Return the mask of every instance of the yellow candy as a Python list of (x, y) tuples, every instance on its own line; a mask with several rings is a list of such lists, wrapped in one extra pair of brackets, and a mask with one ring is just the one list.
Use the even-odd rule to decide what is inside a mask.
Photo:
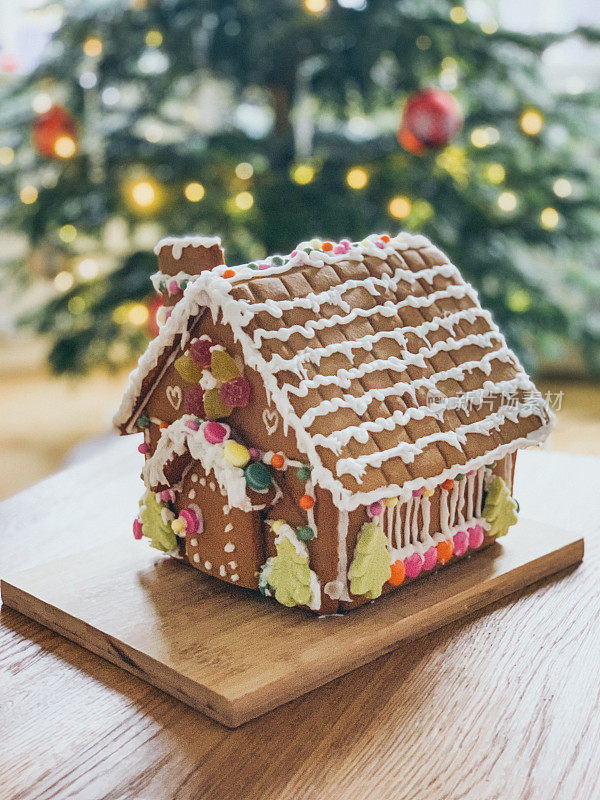
[(204, 397), (204, 404), (205, 414), (208, 419), (213, 420), (229, 416), (233, 410), (229, 407), (224, 405), (220, 399), (218, 387), (206, 391)]
[(223, 454), (225, 459), (231, 464), (236, 467), (243, 468), (250, 462), (250, 455), (248, 449), (244, 446), (232, 440), (228, 440), (223, 447)]
[(186, 528), (186, 523), (184, 519), (180, 518), (175, 518), (177, 519), (172, 520), (171, 525), (173, 531), (177, 534), (183, 533)]
[(233, 358), (228, 353), (223, 350), (213, 350), (211, 354), (211, 375), (218, 381), (228, 381), (233, 379), (239, 377), (240, 373), (238, 368)]
[(321, 245), (322, 244), (320, 239), (314, 239), (310, 240), (310, 246), (316, 249), (320, 249)]
[(174, 366), (179, 375), (186, 381), (190, 383), (197, 383), (202, 378), (203, 369), (194, 362), (189, 355), (185, 354), (177, 359), (174, 363)]
[(434, 490), (428, 489), (424, 489), (423, 495), (428, 498), (434, 495)]
[(277, 533), (281, 526), (285, 524), (284, 520), (278, 520), (271, 523), (272, 532)]
[(384, 499), (384, 503), (387, 508), (394, 508), (398, 503), (398, 498), (392, 497)]

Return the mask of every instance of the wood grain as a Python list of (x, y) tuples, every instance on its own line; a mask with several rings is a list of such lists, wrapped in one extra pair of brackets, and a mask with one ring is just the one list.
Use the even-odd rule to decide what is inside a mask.
[[(600, 670), (598, 543), (600, 512), (600, 459), (528, 452), (521, 457), (515, 488), (525, 515), (586, 535), (586, 560), (579, 567), (415, 641), (231, 732), (190, 708), (9, 609), (0, 612), (0, 798), (14, 800), (41, 798), (231, 799), (240, 797), (285, 800), (302, 797), (332, 800), (363, 797), (486, 800), (494, 798), (595, 799), (600, 778), (600, 700), (597, 676)], [(3, 575), (100, 544), (90, 539), (75, 507), (67, 503), (73, 471), (58, 475), (4, 504), (0, 545), (0, 571)], [(101, 479), (109, 497), (121, 497), (128, 481), (132, 492), (131, 506), (96, 510), (107, 526), (106, 539), (112, 538), (123, 515), (132, 515), (140, 486), (135, 484), (135, 444), (123, 439), (101, 458), (76, 469), (82, 486), (92, 493)], [(63, 521), (44, 537), (35, 535), (36, 525), (24, 525), (23, 507), (37, 522), (52, 504), (61, 504)], [(117, 464), (109, 474), (107, 460)]]

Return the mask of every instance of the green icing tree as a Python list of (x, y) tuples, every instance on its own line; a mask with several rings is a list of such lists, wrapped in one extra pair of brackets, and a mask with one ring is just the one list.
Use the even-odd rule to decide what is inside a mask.
[(275, 540), (277, 555), (270, 560), (270, 570), (266, 576), (269, 587), (273, 588), (275, 599), (280, 603), (289, 607), (297, 605), (309, 604), (311, 599), (311, 571), (309, 567), (309, 557), (305, 547), (296, 547), (288, 536), (282, 535)]
[(164, 506), (158, 502), (155, 494), (148, 491), (140, 503), (141, 509), (140, 515), (143, 535), (149, 538), (152, 546), (161, 551), (169, 552), (177, 547), (177, 538), (170, 526), (163, 521), (161, 513)]
[(350, 590), (353, 595), (363, 595), (369, 599), (374, 599), (380, 596), (384, 583), (391, 577), (390, 555), (387, 546), (387, 540), (380, 525), (370, 522), (363, 525), (358, 537), (353, 559), (348, 572), (350, 579)]
[(496, 476), (489, 485), (483, 512), (483, 516), (490, 525), (488, 535), (498, 537), (506, 535), (509, 527), (517, 522), (517, 505), (506, 484), (500, 477)]

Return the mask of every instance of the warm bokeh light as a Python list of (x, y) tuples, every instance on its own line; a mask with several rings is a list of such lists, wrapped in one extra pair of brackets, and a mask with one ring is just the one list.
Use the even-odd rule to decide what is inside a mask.
[(77, 235), (77, 229), (71, 224), (64, 224), (59, 230), (58, 235), (61, 240), (65, 243), (70, 243), (74, 241)]
[(301, 164), (292, 169), (291, 175), (292, 180), (299, 185), (305, 185), (310, 183), (314, 179), (315, 173), (314, 167), (309, 164)]
[(204, 198), (205, 194), (205, 188), (201, 183), (197, 182), (190, 182), (185, 186), (184, 190), (184, 194), (187, 200), (191, 202), (199, 202)]
[(489, 137), (485, 128), (475, 128), (471, 133), (470, 139), (473, 145), (478, 148), (482, 148), (487, 146), (490, 144)]
[(519, 288), (511, 291), (507, 296), (506, 302), (509, 309), (515, 313), (523, 313), (530, 309), (532, 301), (531, 296), (525, 289)]
[(58, 138), (54, 144), (54, 150), (57, 155), (62, 158), (70, 158), (76, 153), (76, 145), (74, 139), (66, 134)]
[(457, 24), (461, 24), (467, 21), (467, 13), (465, 9), (461, 6), (454, 6), (449, 13), (451, 21)]
[(238, 178), (243, 180), (247, 180), (251, 178), (254, 174), (254, 170), (251, 164), (247, 162), (242, 162), (237, 165), (235, 169), (235, 173)]
[(96, 37), (90, 37), (83, 43), (83, 50), (85, 54), (89, 57), (97, 57), (101, 55), (103, 47), (101, 40)]
[(77, 269), (80, 276), (85, 279), (90, 279), (94, 278), (98, 275), (99, 271), (99, 265), (94, 259), (90, 258), (84, 258), (79, 264)]
[(134, 184), (131, 189), (131, 196), (134, 202), (139, 206), (143, 208), (148, 208), (153, 205), (156, 199), (156, 190), (153, 184), (147, 180), (141, 180)]
[(20, 198), (23, 203), (27, 205), (35, 203), (38, 198), (38, 191), (35, 187), (31, 185), (27, 185), (21, 189), (20, 194)]
[(0, 147), (0, 165), (6, 166), (10, 164), (14, 159), (14, 151), (10, 146)]
[(329, 0), (304, 0), (304, 5), (307, 11), (316, 14), (320, 14), (324, 12), (328, 9), (329, 5)]
[(485, 176), (490, 183), (494, 184), (498, 184), (502, 183), (505, 179), (506, 175), (505, 169), (503, 165), (499, 163), (491, 163), (486, 167), (485, 172)]
[(149, 318), (149, 310), (143, 303), (134, 303), (129, 309), (127, 313), (127, 319), (129, 323), (136, 326), (140, 326), (146, 323)]
[(510, 212), (515, 210), (518, 202), (517, 197), (514, 192), (506, 191), (501, 193), (498, 197), (497, 202), (498, 206), (502, 211), (506, 212)]
[(556, 228), (560, 221), (560, 216), (556, 209), (552, 207), (547, 207), (541, 212), (540, 217), (540, 223), (544, 229), (551, 230)]
[(36, 114), (42, 114), (50, 110), (52, 106), (52, 99), (48, 93), (44, 92), (39, 92), (34, 95), (32, 102), (32, 108)]
[(346, 181), (349, 187), (356, 190), (362, 189), (367, 185), (369, 178), (368, 173), (363, 169), (359, 167), (356, 167), (349, 170), (346, 176)]
[(86, 306), (85, 300), (77, 295), (70, 298), (67, 304), (68, 309), (71, 314), (76, 315), (81, 314), (85, 310)]
[(520, 119), (521, 128), (526, 134), (531, 136), (536, 135), (541, 131), (544, 123), (543, 117), (539, 111), (532, 109), (524, 112)]
[(69, 290), (73, 286), (74, 282), (73, 276), (70, 272), (66, 271), (60, 271), (55, 277), (53, 281), (55, 287), (58, 291), (65, 292)]
[(568, 179), (563, 177), (555, 180), (553, 186), (553, 190), (556, 196), (562, 198), (566, 198), (570, 196), (573, 191), (573, 187), (571, 181)]
[(416, 44), (417, 48), (423, 51), (430, 49), (432, 44), (432, 39), (428, 36), (423, 34), (423, 35), (418, 36), (416, 40)]
[(238, 193), (234, 199), (235, 204), (240, 210), (244, 211), (248, 210), (252, 207), (254, 203), (254, 197), (250, 192), (244, 191), (239, 193)]
[(163, 35), (159, 30), (153, 29), (147, 32), (145, 38), (145, 42), (147, 46), (156, 48), (161, 46), (163, 39)]
[(397, 219), (405, 219), (410, 213), (412, 209), (412, 204), (409, 198), (405, 196), (395, 196), (390, 202), (388, 208), (390, 215)]
[(480, 27), (483, 33), (487, 35), (492, 35), (497, 32), (498, 28), (498, 22), (494, 19), (488, 19), (481, 23)]

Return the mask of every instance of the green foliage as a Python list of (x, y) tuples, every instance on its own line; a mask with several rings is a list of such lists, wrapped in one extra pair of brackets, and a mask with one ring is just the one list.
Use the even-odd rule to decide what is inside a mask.
[(268, 585), (274, 592), (275, 599), (280, 603), (289, 607), (300, 605), (309, 604), (311, 599), (311, 578), (308, 554), (303, 546), (297, 547), (286, 535), (279, 535), (276, 540), (277, 555), (270, 560), (269, 571), (266, 577)]
[(177, 538), (170, 525), (165, 523), (162, 518), (161, 512), (164, 507), (157, 499), (153, 492), (148, 491), (140, 502), (141, 512), (140, 516), (142, 524), (142, 529), (143, 535), (149, 538), (151, 545), (157, 549), (165, 552), (169, 552), (175, 549), (178, 543)]
[(494, 537), (500, 537), (506, 535), (510, 526), (516, 523), (518, 519), (517, 514), (517, 504), (503, 479), (496, 475), (491, 482), (488, 488), (483, 511), (483, 516), (490, 525), (487, 534)]
[(363, 525), (358, 536), (353, 559), (348, 572), (350, 580), (350, 590), (353, 595), (365, 596), (369, 599), (375, 599), (381, 595), (383, 585), (391, 576), (390, 556), (385, 535), (380, 525), (370, 522)]
[[(28, 316), (28, 323), (54, 340), (49, 360), (56, 371), (83, 372), (98, 364), (117, 366), (144, 348), (150, 332), (114, 315), (125, 302), (145, 300), (152, 292), (147, 276), (156, 269), (150, 240), (164, 234), (221, 233), (229, 265), (292, 249), (299, 241), (314, 237), (361, 239), (366, 233), (404, 228), (423, 232), (445, 250), (477, 288), (527, 367), (534, 368), (540, 358), (566, 362), (572, 356), (565, 342), (571, 337), (591, 369), (600, 374), (600, 337), (595, 316), (600, 290), (596, 271), (600, 225), (598, 98), (592, 93), (560, 94), (544, 83), (541, 72), (544, 51), (562, 38), (554, 35), (527, 36), (502, 30), (487, 36), (476, 23), (453, 24), (448, 15), (456, 0), (370, 0), (362, 12), (331, 1), (326, 14), (310, 14), (300, 0), (219, 0), (205, 5), (193, 0), (153, 0), (138, 8), (129, 3), (64, 3), (65, 17), (46, 58), (34, 74), (5, 88), (0, 106), (2, 142), (17, 152), (12, 164), (1, 167), (0, 218), (4, 227), (24, 231), (32, 246), (28, 256), (7, 268), (4, 281), (32, 274), (32, 264), (44, 264), (49, 277), (63, 268), (74, 272), (82, 256), (102, 257), (110, 274), (77, 283)], [(441, 82), (453, 90), (465, 113), (464, 132), (446, 149), (417, 157), (402, 150), (395, 136), (404, 100), (412, 91)], [(54, 92), (79, 119), (81, 138), (77, 155), (67, 161), (44, 159), (30, 150), (31, 98), (38, 90)], [(162, 202), (149, 209), (135, 207), (127, 190), (129, 180), (147, 176), (161, 186)], [(198, 94), (221, 91), (232, 107), (208, 120)], [(539, 135), (527, 136), (518, 122), (527, 108), (539, 109), (545, 120)], [(389, 201), (398, 194), (411, 199), (410, 213), (400, 221), (389, 215)], [(348, 170), (360, 164), (370, 177), (364, 189), (352, 190), (345, 181)], [(101, 38), (104, 50), (97, 60), (86, 59), (81, 48), (88, 35)], [(201, 202), (189, 202), (182, 191), (189, 181), (200, 181), (207, 191)], [(18, 193), (26, 179), (40, 190), (37, 203), (21, 204)], [(291, 177), (298, 163), (314, 167), (314, 180), (299, 186)], [(476, 147), (470, 139), (474, 128), (498, 131), (487, 146)], [(501, 212), (497, 200), (502, 191), (514, 192), (519, 200), (513, 212)], [(540, 225), (540, 213), (549, 206), (559, 213), (558, 225), (550, 231)], [(255, 204), (244, 212), (232, 201), (240, 191), (251, 191)], [(84, 90), (77, 79), (83, 70), (96, 72), (97, 85)], [(242, 161), (253, 164), (252, 178), (236, 177), (235, 166)], [(74, 242), (65, 242), (58, 234), (66, 223), (78, 229)], [(148, 30), (162, 33), (162, 45), (153, 48), (144, 43)], [(572, 192), (558, 196), (552, 189), (557, 179), (568, 179)], [(250, 117), (268, 122), (261, 133), (239, 120)], [(506, 176), (492, 183), (488, 167), (501, 164)], [(588, 41), (598, 41), (598, 32), (587, 29), (575, 33)], [(106, 89), (121, 92), (115, 105), (105, 103)], [(149, 122), (162, 133), (147, 137)]]

